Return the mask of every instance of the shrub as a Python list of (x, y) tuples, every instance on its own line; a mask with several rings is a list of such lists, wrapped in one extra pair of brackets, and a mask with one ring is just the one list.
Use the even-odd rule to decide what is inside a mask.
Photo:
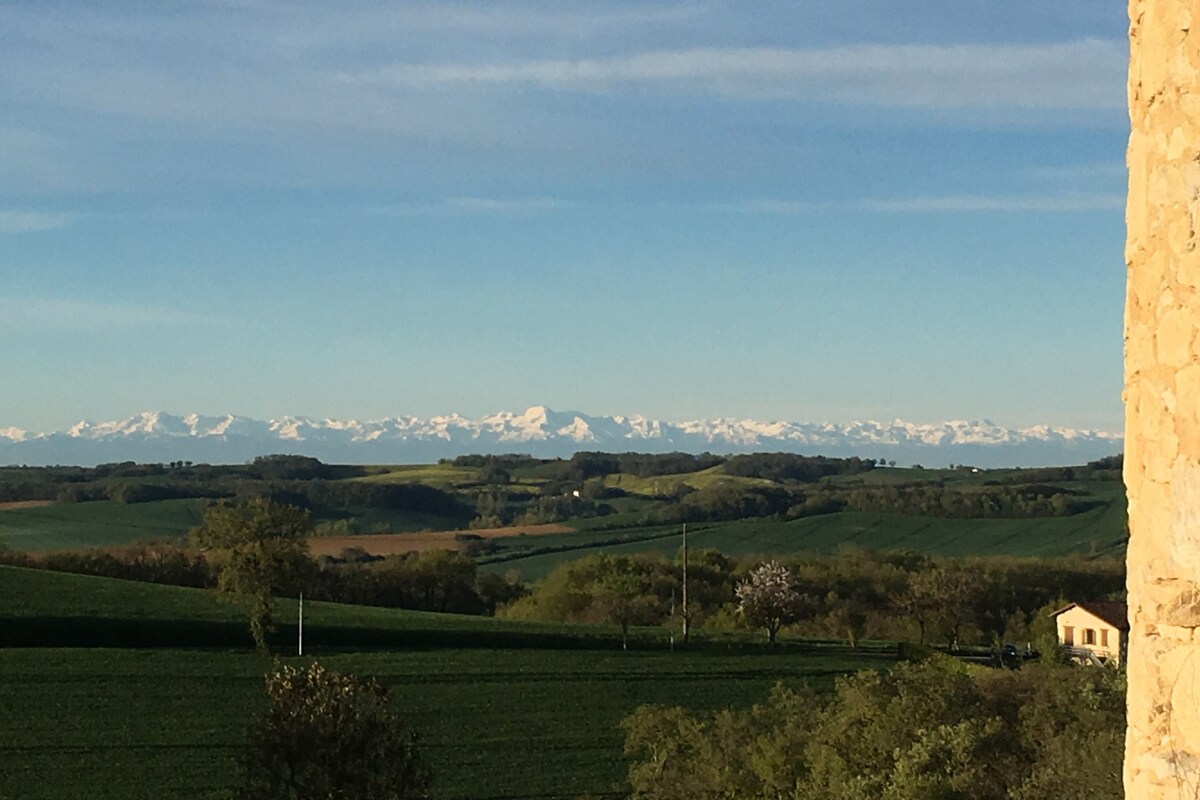
[(248, 746), (241, 758), (243, 781), (236, 795), (239, 800), (341, 800), (416, 800), (429, 797), (430, 775), (419, 759), (415, 738), (388, 700), (386, 690), (375, 681), (332, 672), (315, 663), (304, 669), (283, 666), (266, 676), (266, 690), (271, 702), (267, 711), (250, 725)]

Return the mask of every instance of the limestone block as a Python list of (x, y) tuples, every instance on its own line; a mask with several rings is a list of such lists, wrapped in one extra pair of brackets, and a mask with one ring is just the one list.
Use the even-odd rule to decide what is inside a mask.
[(1196, 326), (1191, 315), (1184, 309), (1173, 307), (1161, 315), (1156, 335), (1156, 353), (1159, 364), (1178, 368), (1187, 363), (1191, 354), (1191, 347), (1196, 331)]
[(1126, 161), (1130, 171), (1127, 204), (1125, 347), (1126, 456), (1124, 474), (1129, 499), (1130, 533), (1127, 580), (1131, 629), (1127, 664), (1129, 693), (1125, 772), (1126, 797), (1136, 800), (1200, 797), (1200, 577), (1200, 235), (1200, 31), (1191, 31), (1200, 0), (1129, 0), (1131, 54), (1128, 91), (1131, 132)]

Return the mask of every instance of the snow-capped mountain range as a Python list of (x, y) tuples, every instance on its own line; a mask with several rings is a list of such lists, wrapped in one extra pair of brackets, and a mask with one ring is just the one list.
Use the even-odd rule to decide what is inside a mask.
[(469, 453), (525, 453), (540, 457), (568, 457), (576, 451), (732, 453), (781, 451), (814, 455), (867, 457), (930, 466), (963, 463), (984, 467), (1078, 464), (1122, 451), (1121, 434), (1045, 426), (1009, 429), (985, 420), (919, 424), (902, 421), (833, 423), (766, 422), (731, 418), (670, 422), (638, 416), (593, 416), (535, 406), (521, 413), (501, 412), (474, 419), (455, 414), (425, 418), (402, 416), (366, 421), (286, 417), (265, 421), (235, 415), (209, 416), (147, 412), (119, 421), (96, 423), (82, 421), (58, 433), (33, 433), (14, 428), (0, 428), (0, 464), (46, 465), (51, 464), (92, 465), (114, 461), (240, 463), (261, 455), (284, 453), (310, 455), (332, 463), (425, 463)]

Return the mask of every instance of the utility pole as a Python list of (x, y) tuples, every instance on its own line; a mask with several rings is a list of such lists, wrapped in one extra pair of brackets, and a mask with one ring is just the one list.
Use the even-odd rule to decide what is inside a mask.
[(298, 630), (298, 655), (303, 656), (303, 594), (301, 590), (299, 594)]
[(684, 647), (688, 644), (690, 636), (690, 616), (688, 604), (688, 560), (687, 537), (686, 521), (682, 527), (682, 634)]

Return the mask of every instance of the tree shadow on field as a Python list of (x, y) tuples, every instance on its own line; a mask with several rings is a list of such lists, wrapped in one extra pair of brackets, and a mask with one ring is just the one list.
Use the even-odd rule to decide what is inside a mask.
[[(110, 617), (23, 616), (16, 618), (0, 618), (0, 647), (61, 647), (141, 649), (168, 648), (249, 648), (253, 646), (247, 624), (240, 621), (202, 621), (191, 619), (166, 619), (144, 620)], [(617, 650), (621, 647), (619, 635), (536, 632), (450, 628), (395, 629), (354, 626), (306, 626), (304, 633), (310, 648), (319, 650), (468, 649)], [(290, 649), (298, 639), (296, 625), (281, 625), (270, 638), (271, 647), (280, 653)]]

